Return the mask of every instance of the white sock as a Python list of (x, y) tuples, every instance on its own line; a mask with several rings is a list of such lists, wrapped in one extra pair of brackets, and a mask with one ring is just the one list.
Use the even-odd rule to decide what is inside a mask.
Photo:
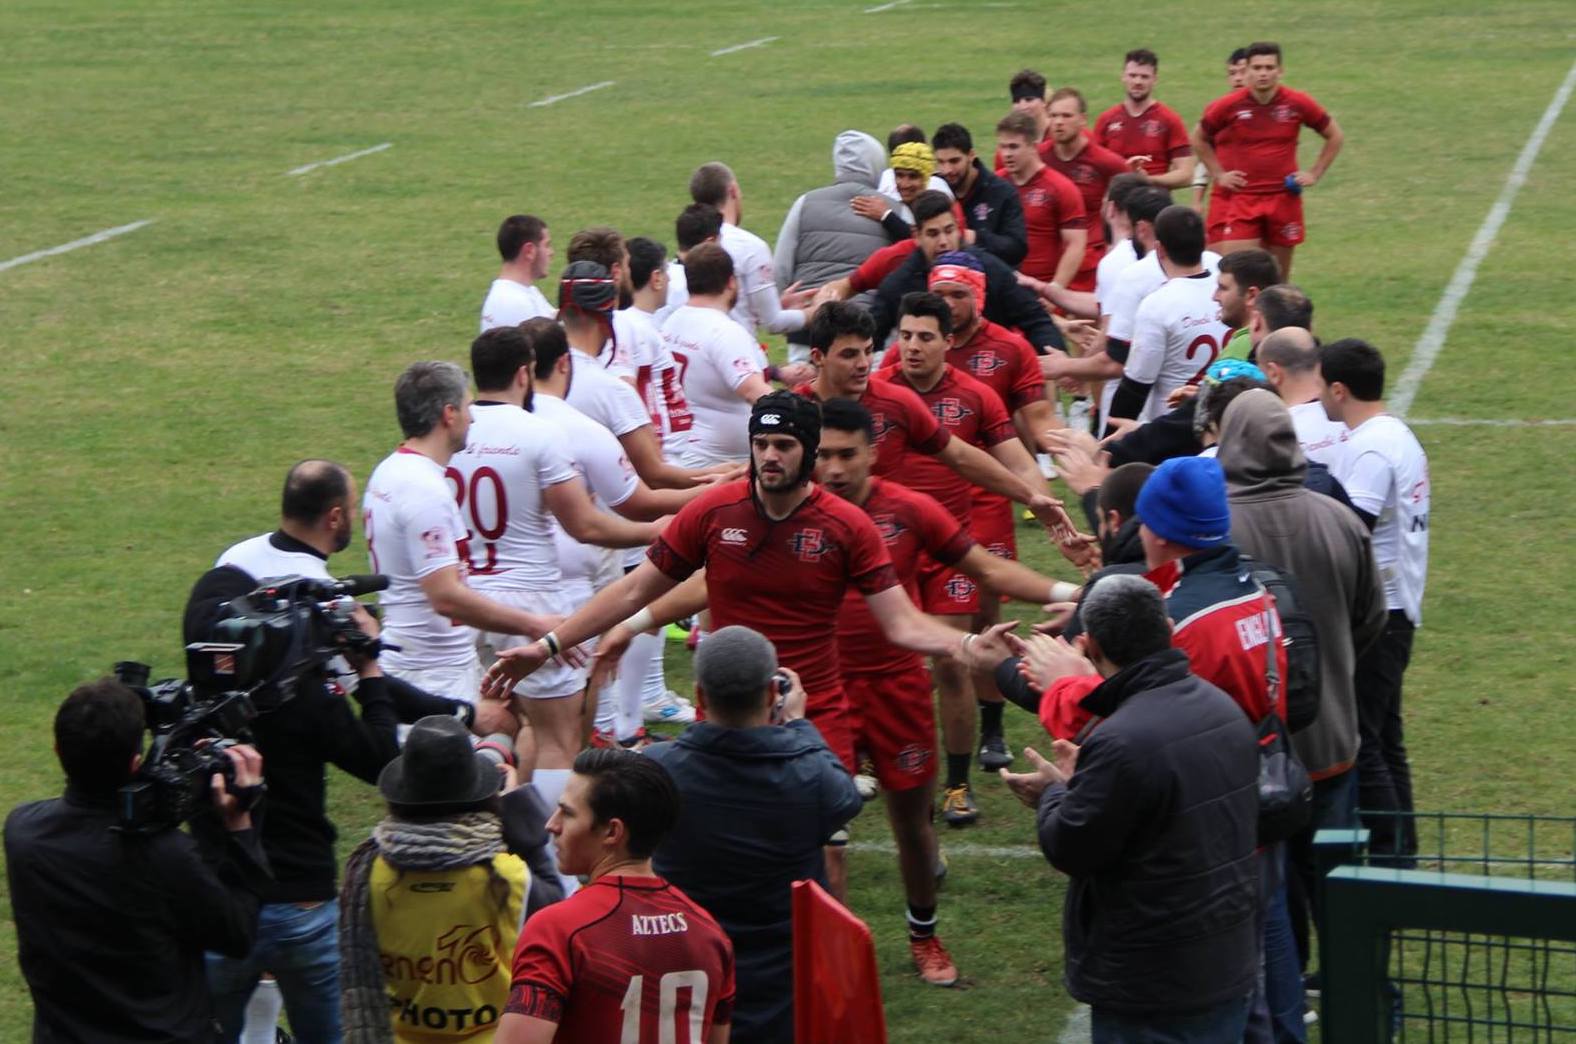
[(282, 1007), (282, 998), (277, 981), (269, 977), (259, 981), (246, 1006), (244, 1024), (238, 1044), (275, 1044), (279, 1018)]
[(618, 693), (615, 728), (617, 738), (622, 740), (634, 738), (643, 724), (642, 699), (649, 679), (651, 662), (655, 660), (660, 671), (661, 657), (665, 643), (662, 635), (638, 634), (631, 642), (620, 664), (620, 674), (617, 684)]
[[(572, 770), (566, 769), (546, 769), (538, 767), (534, 771), (531, 784), (536, 790), (550, 810), (556, 810), (560, 798), (566, 786)], [(565, 899), (578, 890), (579, 884), (575, 877), (560, 873), (559, 877)], [(549, 839), (549, 846), (556, 865), (558, 859), (556, 844)]]
[(660, 632), (654, 637), (656, 648), (648, 667), (642, 692), (642, 702), (655, 702), (663, 697), (667, 691), (664, 662), (665, 642), (664, 636)]
[(617, 696), (617, 684), (604, 684), (595, 694), (588, 694), (588, 698), (595, 701), (594, 725), (597, 730), (610, 735), (615, 735), (618, 717)]

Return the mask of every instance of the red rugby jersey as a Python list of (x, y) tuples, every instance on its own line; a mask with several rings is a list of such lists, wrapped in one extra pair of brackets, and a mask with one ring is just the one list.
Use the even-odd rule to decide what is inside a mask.
[[(892, 475), (904, 468), (910, 459), (927, 457), (941, 452), (950, 440), (950, 432), (938, 422), (924, 401), (907, 386), (878, 381), (874, 373), (859, 401), (871, 414), (874, 422), (876, 445), (875, 474)], [(798, 394), (815, 400), (816, 396), (812, 384), (803, 384), (793, 390)]]
[(558, 1022), (557, 1041), (669, 1041), (704, 1044), (714, 1024), (731, 1023), (735, 986), (732, 944), (713, 918), (675, 887), (660, 878), (614, 875), (598, 878), (567, 899), (538, 911), (524, 926), (514, 957), (511, 992), (506, 1011)]
[(1018, 268), (1021, 272), (1044, 281), (1052, 280), (1063, 253), (1061, 234), (1063, 230), (1087, 229), (1088, 223), (1082, 199), (1076, 186), (1065, 177), (1048, 167), (1043, 167), (1024, 184), (1016, 186), (1025, 216), (1028, 244), (1027, 256)]
[[(994, 390), (1010, 413), (1044, 399), (1044, 382), (1035, 350), (1018, 332), (982, 318), (973, 336), (965, 343), (948, 350), (947, 362)], [(894, 370), (900, 366), (900, 350), (895, 344), (882, 356), (880, 370)]]
[[(955, 437), (984, 450), (1016, 437), (1016, 431), (1001, 399), (989, 387), (946, 363), (941, 379), (929, 390), (921, 392), (914, 388), (901, 369), (881, 370), (872, 378), (871, 388), (884, 384), (910, 390), (924, 402), (939, 424)], [(962, 523), (968, 524), (975, 487), (948, 465), (931, 457), (914, 455), (904, 462), (901, 472), (878, 472), (913, 489), (933, 496)]]
[(864, 512), (818, 487), (784, 520), (770, 520), (752, 494), (748, 478), (719, 485), (684, 505), (648, 551), (649, 560), (668, 577), (681, 582), (703, 566), (707, 572), (708, 604), (715, 628), (737, 624), (755, 629), (774, 642), (780, 662), (798, 673), (807, 692), (815, 702), (841, 699), (840, 670), (829, 628), (849, 588), (868, 595), (898, 585), (882, 538)]
[(1079, 151), (1070, 159), (1063, 160), (1056, 155), (1054, 148), (1041, 152), (1047, 165), (1071, 181), (1078, 190), (1083, 201), (1088, 230), (1088, 243), (1080, 273), (1094, 270), (1105, 250), (1104, 223), (1100, 217), (1104, 198), (1110, 179), (1128, 170), (1123, 157), (1100, 145), (1085, 139)]
[(1121, 102), (1115, 105), (1097, 117), (1094, 136), (1097, 143), (1125, 158), (1141, 155), (1151, 156), (1142, 169), (1151, 176), (1166, 173), (1173, 159), (1192, 154), (1188, 130), (1179, 115), (1163, 103), (1153, 100), (1138, 117), (1130, 116)]
[(1246, 185), (1233, 191), (1243, 194), (1270, 194), (1284, 191), (1285, 177), (1297, 170), (1297, 145), (1302, 125), (1321, 132), (1328, 126), (1331, 117), (1310, 95), (1280, 86), (1267, 103), (1257, 103), (1249, 89), (1241, 89), (1216, 100), (1207, 107), (1201, 119), (1203, 134), (1215, 149), (1223, 170), (1242, 170), (1246, 177)]
[[(873, 477), (868, 497), (862, 507), (880, 534), (891, 557), (895, 573), (913, 601), (918, 602), (917, 576), (922, 554), (947, 567), (961, 560), (976, 543), (964, 527), (933, 498), (888, 480)], [(845, 596), (837, 626), (838, 653), (844, 675), (855, 673), (898, 673), (924, 667), (924, 659), (920, 654), (891, 644), (862, 596), (852, 590)]]

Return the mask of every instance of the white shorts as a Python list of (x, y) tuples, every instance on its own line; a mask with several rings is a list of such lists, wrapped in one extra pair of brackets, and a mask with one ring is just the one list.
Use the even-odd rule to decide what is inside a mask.
[[(534, 699), (555, 699), (574, 695), (584, 690), (586, 682), (586, 669), (569, 667), (557, 660), (551, 660), (516, 684), (514, 692), (518, 695)], [(567, 616), (579, 607), (561, 590), (539, 591), (479, 589), (489, 598), (502, 604), (537, 614)], [(476, 643), (481, 662), (490, 665), (500, 651), (530, 644), (536, 640), (520, 635), (480, 632)]]
[(470, 663), (461, 665), (392, 669), (385, 667), (387, 673), (431, 694), (465, 701), (474, 705), (479, 699), (483, 671), (481, 663), (473, 657)]

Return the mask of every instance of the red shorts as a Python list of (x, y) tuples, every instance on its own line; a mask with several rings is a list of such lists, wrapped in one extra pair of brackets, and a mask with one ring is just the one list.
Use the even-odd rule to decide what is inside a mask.
[(819, 694), (808, 694), (806, 708), (806, 717), (817, 729), (826, 745), (839, 759), (851, 774), (857, 771), (854, 749), (854, 731), (849, 702), (844, 692), (840, 691), (835, 696), (826, 696)]
[(1212, 185), (1205, 219), (1207, 244), (1212, 245), (1229, 238), (1221, 233), (1227, 224), (1227, 214), (1229, 210), (1232, 193)]
[(880, 786), (887, 791), (904, 791), (923, 785), (936, 776), (936, 725), (932, 700), (932, 681), (929, 671), (921, 665), (914, 669), (897, 673), (853, 673), (844, 675), (856, 748), (871, 758)]
[(951, 567), (941, 565), (926, 557), (920, 566), (917, 577), (920, 594), (920, 607), (924, 612), (934, 615), (972, 615), (979, 609), (979, 589), (972, 579), (965, 574)]
[(975, 499), (972, 507), (970, 531), (975, 540), (991, 554), (1001, 558), (1016, 559), (1016, 545), (1015, 506), (1013, 502), (999, 497)]
[(1285, 192), (1266, 194), (1234, 194), (1225, 209), (1224, 220), (1212, 241), (1259, 240), (1264, 246), (1293, 247), (1305, 241), (1305, 231), (1301, 196)]

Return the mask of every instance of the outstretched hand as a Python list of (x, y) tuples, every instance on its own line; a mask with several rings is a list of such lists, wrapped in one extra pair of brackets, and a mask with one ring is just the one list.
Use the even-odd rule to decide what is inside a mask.
[(529, 644), (502, 651), (487, 671), (482, 683), (482, 696), (487, 699), (507, 700), (518, 682), (536, 671), (551, 658), (545, 644), (539, 640)]
[[(1009, 789), (1023, 804), (1032, 809), (1037, 808), (1042, 794), (1051, 784), (1066, 783), (1071, 774), (1070, 763), (1066, 773), (1056, 762), (1048, 761), (1032, 747), (1026, 747), (1023, 752), (1031, 770), (1024, 773), (1012, 773), (1005, 769), (999, 770), (999, 776)], [(1072, 758), (1075, 762), (1077, 748), (1063, 740), (1057, 740), (1056, 744), (1071, 747), (1074, 753)]]

